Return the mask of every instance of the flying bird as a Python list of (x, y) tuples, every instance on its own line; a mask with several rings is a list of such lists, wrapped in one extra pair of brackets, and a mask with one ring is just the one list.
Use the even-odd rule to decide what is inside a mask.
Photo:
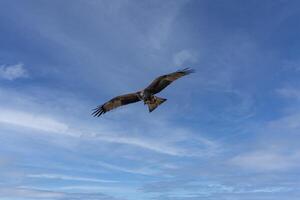
[(143, 101), (146, 106), (147, 103), (150, 112), (157, 108), (160, 104), (164, 103), (167, 99), (161, 98), (154, 95), (158, 93), (159, 93), (174, 81), (184, 76), (195, 72), (194, 70), (189, 68), (184, 68), (186, 69), (181, 70), (168, 74), (160, 76), (153, 80), (151, 84), (147, 87), (144, 89), (140, 91), (128, 94), (117, 96), (115, 97), (103, 104), (94, 109), (92, 114), (94, 117), (98, 117), (103, 114), (109, 111), (118, 107), (126, 105), (132, 103)]

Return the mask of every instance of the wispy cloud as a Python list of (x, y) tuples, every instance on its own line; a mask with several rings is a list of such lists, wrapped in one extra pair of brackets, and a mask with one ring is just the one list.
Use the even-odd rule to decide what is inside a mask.
[(266, 128), (268, 128), (268, 131), (278, 132), (285, 133), (297, 133), (300, 127), (300, 115), (297, 111), (296, 113), (293, 113), (283, 116), (279, 119), (274, 120), (269, 122), (266, 124)]
[(212, 182), (202, 181), (198, 181), (182, 179), (183, 180), (176, 180), (166, 181), (154, 182), (144, 185), (142, 189), (145, 192), (155, 193), (160, 192), (167, 192), (176, 191), (176, 196), (179, 194), (185, 194), (190, 193), (196, 188), (198, 188), (198, 194), (204, 194), (209, 195), (213, 193), (226, 192), (233, 192), (235, 188), (232, 186), (230, 186), (218, 183)]
[(297, 100), (300, 100), (300, 89), (289, 87), (285, 88), (281, 88), (276, 90), (277, 93), (281, 96), (287, 98), (293, 98)]
[(149, 138), (136, 138), (128, 136), (126, 137), (109, 135), (111, 136), (105, 135), (98, 135), (97, 134), (96, 139), (107, 142), (131, 145), (142, 148), (160, 153), (166, 154), (174, 156), (181, 156), (185, 155), (185, 150), (170, 144), (163, 142), (158, 142)]
[(181, 51), (180, 51), (173, 56), (173, 61), (176, 66), (181, 66), (187, 62), (193, 63), (197, 61), (197, 57), (195, 53), (191, 51), (185, 49)]
[[(119, 197), (123, 200), (125, 200), (124, 196), (131, 196), (135, 197), (139, 194), (138, 193), (135, 187), (127, 186), (129, 185), (117, 186), (99, 186), (93, 185), (95, 186), (89, 185), (72, 185), (68, 186), (64, 186), (57, 188), (57, 190), (63, 192), (68, 197), (76, 197), (79, 199), (86, 199), (81, 195), (85, 194), (87, 196), (83, 196), (89, 199), (91, 199), (87, 197), (93, 197), (96, 199), (94, 200), (103, 199), (107, 200), (114, 199), (120, 199), (118, 198), (112, 198), (115, 197)], [(104, 194), (106, 194), (113, 194), (110, 196)]]
[(268, 187), (260, 186), (255, 186), (247, 184), (245, 185), (231, 184), (226, 184), (217, 182), (207, 181), (182, 180), (177, 180), (175, 181), (169, 181), (153, 182), (145, 185), (141, 188), (144, 192), (148, 193), (169, 194), (168, 198), (169, 197), (177, 198), (184, 197), (195, 197), (195, 199), (206, 197), (212, 197), (219, 194), (230, 194), (235, 195), (239, 194), (260, 193), (277, 193), (285, 191), (290, 191), (295, 189), (291, 188), (282, 186), (266, 186)]
[(100, 199), (107, 200), (116, 200), (116, 198), (98, 192), (88, 193), (82, 192), (84, 193), (76, 192), (67, 192), (55, 190), (41, 189), (34, 188), (23, 186), (19, 186), (21, 187), (12, 187), (6, 188), (4, 187), (0, 188), (0, 194), (2, 198), (13, 199), (27, 199), (25, 200), (40, 199), (51, 200), (55, 199), (57, 200), (80, 199), (87, 199), (96, 200)]
[[(41, 131), (59, 134), (79, 138), (92, 139), (107, 143), (123, 144), (134, 147), (140, 148), (162, 154), (173, 156), (193, 156), (200, 157), (205, 155), (209, 156), (215, 153), (219, 145), (213, 141), (207, 139), (200, 136), (196, 137), (186, 133), (185, 131), (174, 133), (172, 138), (165, 137), (158, 141), (152, 138), (143, 136), (129, 136), (127, 132), (117, 133), (109, 128), (110, 127), (102, 126), (103, 130), (99, 132), (91, 131), (85, 131), (89, 129), (84, 123), (79, 126), (75, 124), (67, 124), (47, 115), (31, 113), (19, 110), (7, 109), (0, 106), (0, 123), (4, 123), (15, 126), (24, 127)], [(188, 137), (195, 137), (194, 143), (197, 148), (181, 145), (179, 145), (190, 138)], [(165, 130), (168, 127), (164, 127)]]
[(18, 64), (8, 65), (0, 65), (0, 78), (8, 80), (15, 80), (15, 79), (28, 77), (28, 73), (26, 69), (25, 69), (23, 64), (21, 63), (16, 63)]
[(75, 176), (71, 176), (60, 174), (30, 174), (26, 176), (30, 178), (45, 179), (55, 179), (71, 181), (77, 181), (90, 182), (107, 183), (115, 183), (119, 181), (111, 180), (107, 180), (92, 178), (81, 177)]
[(295, 167), (300, 166), (300, 152), (289, 155), (272, 151), (257, 151), (253, 152), (247, 153), (234, 157), (230, 162), (233, 164), (243, 168), (246, 169), (254, 170), (259, 171), (274, 171), (287, 170)]
[(111, 164), (99, 161), (99, 162), (96, 163), (100, 166), (110, 170), (124, 172), (134, 174), (149, 175), (153, 175), (158, 173), (158, 171), (153, 169), (147, 168), (134, 168), (136, 169), (131, 168), (127, 168)]
[[(189, 1), (186, 0), (182, 1), (174, 1), (166, 2), (166, 4), (160, 6), (163, 12), (159, 12), (159, 17), (156, 16), (154, 19), (155, 19), (154, 24), (148, 32), (147, 35), (151, 46), (156, 49), (161, 49), (171, 33), (173, 23), (177, 16), (180, 11), (180, 7), (181, 8)], [(153, 17), (151, 13), (149, 13), (149, 17)]]
[(60, 192), (49, 191), (45, 190), (28, 189), (22, 188), (15, 188), (9, 187), (11, 188), (0, 188), (0, 193), (1, 197), (6, 198), (13, 198), (32, 199), (59, 199), (64, 197), (64, 194)]
[(250, 150), (246, 152), (240, 154), (234, 157), (230, 160), (230, 163), (239, 167), (246, 170), (255, 171), (275, 172), (278, 171), (286, 171), (295, 169), (300, 166), (300, 150), (299, 146), (297, 142), (295, 142), (299, 140), (299, 130), (300, 124), (299, 122), (300, 116), (297, 109), (290, 113), (283, 115), (278, 119), (272, 120), (261, 125), (261, 127), (257, 130), (256, 130), (259, 135), (259, 139), (253, 144), (252, 144), (255, 148), (255, 150)]
[(10, 124), (16, 126), (20, 126), (29, 128), (48, 132), (61, 133), (67, 133), (68, 127), (67, 125), (52, 118), (37, 114), (29, 113), (16, 110), (11, 110), (3, 108), (0, 108), (0, 122)]
[(57, 133), (61, 135), (71, 136), (79, 139), (94, 140), (101, 142), (115, 144), (123, 144), (128, 146), (132, 148), (139, 148), (153, 152), (167, 155), (172, 156), (201, 156), (214, 154), (217, 147), (217, 144), (205, 138), (197, 137), (194, 141), (195, 145), (199, 145), (196, 149), (195, 146), (192, 148), (185, 146), (180, 145), (180, 143), (188, 139), (187, 137), (182, 138), (182, 136), (180, 136), (179, 140), (174, 141), (174, 136), (171, 140), (167, 137), (159, 141), (143, 136), (130, 136), (125, 132), (121, 134), (120, 133), (116, 134), (113, 130), (111, 130), (107, 127), (103, 127), (104, 129), (96, 134), (90, 131), (85, 131), (85, 125), (81, 124), (79, 128), (75, 124), (71, 125), (62, 122), (54, 118), (39, 114), (28, 113), (23, 111), (5, 109), (1, 108), (0, 118), (0, 122), (19, 127), (24, 127), (45, 132), (52, 133)]

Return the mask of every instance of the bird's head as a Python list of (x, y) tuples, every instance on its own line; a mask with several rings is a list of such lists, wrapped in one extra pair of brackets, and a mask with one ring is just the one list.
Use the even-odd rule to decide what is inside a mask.
[(139, 98), (139, 99), (144, 100), (144, 91), (141, 91), (137, 93), (137, 94)]
[(144, 91), (140, 91), (138, 94), (139, 98), (144, 101), (144, 104), (148, 104), (146, 103), (150, 102), (151, 98), (151, 94), (149, 92), (142, 90)]

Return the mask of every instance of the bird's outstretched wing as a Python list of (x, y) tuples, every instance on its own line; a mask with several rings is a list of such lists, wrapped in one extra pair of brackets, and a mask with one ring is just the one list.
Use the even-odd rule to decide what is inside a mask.
[(159, 93), (161, 91), (174, 81), (181, 77), (195, 72), (194, 70), (189, 68), (186, 68), (182, 70), (179, 70), (175, 72), (157, 77), (145, 90), (146, 90), (153, 94)]
[(94, 117), (98, 117), (103, 114), (109, 111), (118, 107), (132, 103), (134, 103), (140, 101), (140, 99), (137, 93), (131, 93), (129, 94), (121, 95), (114, 98), (110, 100), (102, 105), (101, 105), (94, 109), (92, 114)]

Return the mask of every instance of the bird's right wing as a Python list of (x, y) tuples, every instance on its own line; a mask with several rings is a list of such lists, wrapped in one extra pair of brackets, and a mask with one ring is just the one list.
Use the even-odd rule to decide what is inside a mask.
[(127, 94), (119, 96), (116, 97), (103, 104), (98, 106), (98, 107), (94, 109), (92, 114), (94, 117), (98, 117), (103, 114), (109, 111), (118, 107), (132, 103), (134, 103), (140, 101), (140, 99), (137, 93), (129, 93), (131, 94)]

